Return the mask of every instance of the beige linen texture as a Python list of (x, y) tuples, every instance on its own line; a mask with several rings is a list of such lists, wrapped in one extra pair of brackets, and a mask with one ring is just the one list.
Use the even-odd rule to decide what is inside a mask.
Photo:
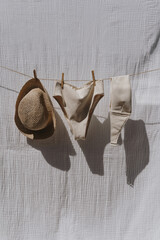
[(121, 76), (113, 77), (111, 78), (110, 93), (110, 112), (111, 138), (111, 144), (116, 145), (118, 140), (118, 138), (121, 132), (122, 128), (125, 124), (129, 118), (131, 113), (131, 88), (130, 84), (129, 75), (125, 75), (127, 76)]
[[(52, 98), (55, 82), (47, 80), (42, 81), (41, 78), (51, 78), (60, 79), (63, 71), (65, 75), (65, 80), (70, 79), (69, 83), (79, 88), (90, 80), (92, 76), (89, 70), (94, 69), (96, 79), (102, 79), (110, 77), (137, 73), (160, 67), (160, 13), (160, 0), (154, 0), (75, 0), (22, 0), (5, 0), (0, 2), (0, 64), (32, 76), (32, 70), (36, 69), (38, 76), (48, 93), (54, 105), (57, 123), (55, 131), (51, 139), (35, 140), (27, 139), (17, 128), (14, 121), (15, 105), (19, 91), (29, 78), (0, 68), (0, 123), (0, 240), (160, 240), (160, 144), (160, 72), (158, 71), (131, 77), (132, 95), (132, 113), (130, 118), (124, 126), (124, 136), (122, 133), (122, 143), (115, 147), (110, 144), (110, 130), (108, 117), (110, 98), (110, 81), (104, 81), (104, 96), (95, 108), (88, 130), (86, 141), (75, 141), (58, 103)], [(82, 79), (87, 82), (77, 81)]]

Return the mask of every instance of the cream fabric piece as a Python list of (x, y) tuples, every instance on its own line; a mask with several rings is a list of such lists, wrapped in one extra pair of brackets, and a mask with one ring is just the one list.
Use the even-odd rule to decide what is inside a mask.
[(57, 82), (55, 86), (55, 90), (54, 97), (60, 105), (65, 116), (68, 121), (71, 131), (77, 141), (79, 139), (85, 140), (91, 117), (96, 106), (99, 100), (104, 96), (104, 92), (103, 81), (95, 81), (95, 86), (93, 81), (92, 81), (79, 88), (77, 88), (69, 84), (65, 83), (64, 84), (62, 89), (61, 84), (61, 82)]
[(111, 144), (112, 144), (116, 145), (120, 134), (123, 127), (129, 118), (131, 113), (131, 88), (130, 84), (129, 75), (125, 75), (127, 76), (121, 76), (113, 77), (111, 78), (110, 95), (110, 115), (111, 135)]

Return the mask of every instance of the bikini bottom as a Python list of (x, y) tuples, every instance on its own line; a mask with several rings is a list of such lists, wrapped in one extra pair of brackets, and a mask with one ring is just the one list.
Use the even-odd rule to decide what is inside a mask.
[(85, 140), (87, 133), (87, 132), (92, 115), (96, 106), (100, 99), (104, 96), (104, 92), (103, 81), (99, 80), (94, 81), (96, 82), (91, 81), (86, 84), (82, 87), (81, 88), (77, 88), (72, 85), (68, 84), (64, 82), (63, 87), (61, 86), (61, 82), (57, 80), (55, 87), (54, 98), (56, 99), (60, 106), (69, 124), (70, 128), (70, 129), (76, 140), (81, 139)]

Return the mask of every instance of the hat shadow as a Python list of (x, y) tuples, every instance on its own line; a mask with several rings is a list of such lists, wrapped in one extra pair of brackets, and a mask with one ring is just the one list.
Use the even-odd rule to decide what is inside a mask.
[(67, 171), (69, 170), (71, 165), (70, 162), (70, 156), (75, 156), (76, 154), (72, 144), (65, 126), (62, 120), (56, 111), (55, 110), (56, 121), (57, 125), (54, 133), (53, 136), (47, 139), (39, 140), (32, 140), (27, 138), (27, 143), (33, 147), (41, 151), (42, 154), (45, 159), (51, 166), (61, 170), (63, 171)]
[(144, 122), (141, 120), (133, 120), (129, 119), (126, 124), (125, 126), (124, 135), (124, 145), (126, 157), (126, 168), (127, 184), (134, 187), (134, 183), (136, 178), (143, 170), (147, 165), (149, 162), (149, 144), (147, 135)]
[(80, 140), (77, 141), (83, 152), (85, 156), (86, 160), (91, 172), (94, 174), (100, 175), (102, 176), (104, 175), (104, 171), (103, 156), (105, 147), (110, 141), (110, 123), (109, 118), (105, 119), (106, 120), (102, 123), (93, 115), (91, 120), (87, 136), (86, 141)]

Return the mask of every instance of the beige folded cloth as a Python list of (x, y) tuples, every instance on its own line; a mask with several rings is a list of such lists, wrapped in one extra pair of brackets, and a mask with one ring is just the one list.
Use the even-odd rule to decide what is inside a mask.
[(129, 77), (129, 75), (124, 75), (126, 76), (120, 76), (111, 78), (110, 93), (110, 115), (111, 135), (111, 144), (117, 144), (118, 138), (123, 127), (129, 118), (131, 113), (131, 87)]
[(104, 96), (104, 92), (103, 81), (99, 80), (95, 80), (95, 86), (93, 81), (92, 81), (86, 84), (82, 87), (81, 88), (77, 88), (69, 84), (65, 83), (64, 84), (62, 89), (61, 84), (61, 82), (56, 82), (55, 89), (54, 97), (60, 105), (65, 116), (68, 121), (71, 131), (74, 136), (76, 140), (81, 139), (85, 140), (87, 133), (87, 132), (91, 117), (96, 106), (99, 100)]

